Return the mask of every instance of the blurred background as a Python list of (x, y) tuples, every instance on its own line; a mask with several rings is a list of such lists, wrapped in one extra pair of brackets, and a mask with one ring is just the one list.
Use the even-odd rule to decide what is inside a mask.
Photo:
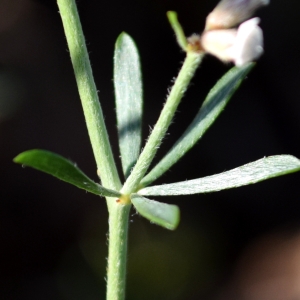
[[(0, 0), (0, 256), (0, 298), (7, 300), (29, 299), (34, 300), (84, 300), (105, 299), (105, 279), (107, 248), (108, 216), (105, 201), (45, 174), (13, 164), (12, 160), (19, 152), (35, 148), (47, 149), (71, 159), (90, 177), (97, 181), (96, 168), (87, 133), (56, 1), (52, 0)], [(181, 222), (178, 229), (172, 232), (151, 224), (132, 211), (129, 237), (127, 299), (168, 299), (295, 300), (300, 298), (300, 172), (283, 177), (237, 189), (202, 195), (167, 198), (166, 202), (178, 204), (181, 209)], [(190, 152), (157, 183), (166, 183), (215, 174), (270, 155), (291, 154), (300, 157), (299, 133), (300, 129), (300, 4), (298, 0), (281, 1), (271, 0), (271, 5), (258, 12), (265, 37), (265, 53), (214, 125)], [(166, 18), (167, 10), (176, 10), (187, 35), (201, 32), (207, 15), (219, 1), (208, 0), (126, 0), (80, 0), (78, 4), (95, 77), (111, 140), (119, 167), (112, 75), (114, 42), (121, 31), (127, 31), (135, 40), (140, 50), (144, 85), (144, 139), (155, 123), (167, 94), (184, 58)], [(158, 153), (156, 161), (164, 155), (191, 121), (211, 87), (231, 66), (222, 63), (213, 57), (207, 56), (192, 82), (166, 138)]]

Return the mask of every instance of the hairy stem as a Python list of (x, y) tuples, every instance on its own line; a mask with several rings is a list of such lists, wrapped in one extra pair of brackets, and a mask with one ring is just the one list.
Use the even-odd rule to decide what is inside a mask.
[(130, 175), (124, 185), (121, 191), (124, 194), (128, 194), (136, 191), (142, 178), (143, 178), (149, 167), (162, 141), (170, 124), (172, 119), (181, 100), (197, 68), (201, 62), (203, 54), (191, 51), (187, 53), (186, 58), (177, 78), (168, 97), (164, 107), (156, 124), (153, 129), (143, 150), (139, 158)]
[[(105, 187), (115, 190), (120, 190), (121, 185), (114, 160), (98, 96), (97, 90), (95, 85), (82, 29), (78, 14), (77, 8), (74, 0), (57, 0), (68, 44), (77, 84), (83, 108), (89, 135), (97, 165), (98, 172)], [(125, 285), (128, 224), (130, 205), (125, 205), (120, 203), (114, 198), (107, 198), (107, 202), (109, 211), (109, 249), (107, 279), (107, 300), (123, 300), (125, 297)]]
[(91, 66), (81, 25), (76, 5), (74, 0), (57, 0), (69, 49), (77, 84), (84, 113), (87, 127), (95, 158), (97, 165), (98, 174), (100, 174), (102, 183), (105, 187), (116, 190), (120, 189), (121, 185), (115, 164), (101, 108), (95, 83), (93, 77)]
[(116, 202), (110, 212), (109, 221), (109, 254), (108, 258), (107, 279), (107, 300), (121, 300), (125, 299), (126, 274), (127, 256), (128, 227), (129, 212), (131, 205), (129, 204), (123, 205)]

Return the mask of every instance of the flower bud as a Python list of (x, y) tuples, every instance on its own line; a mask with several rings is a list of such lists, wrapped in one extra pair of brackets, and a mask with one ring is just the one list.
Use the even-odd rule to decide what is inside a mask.
[(234, 62), (236, 66), (241, 66), (248, 62), (255, 60), (261, 56), (263, 52), (263, 36), (261, 28), (258, 26), (259, 18), (253, 18), (243, 23), (236, 29), (229, 29), (205, 31), (201, 37), (201, 43), (203, 48), (206, 52), (211, 54), (226, 62)]
[(250, 18), (253, 14), (259, 7), (264, 6), (269, 4), (270, 0), (221, 0), (212, 12), (207, 16), (205, 30), (223, 29), (227, 29), (233, 27)]

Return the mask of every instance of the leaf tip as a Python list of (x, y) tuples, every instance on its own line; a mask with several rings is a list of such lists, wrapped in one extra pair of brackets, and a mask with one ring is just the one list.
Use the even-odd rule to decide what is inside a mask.
[(20, 163), (19, 158), (20, 154), (18, 155), (11, 160), (15, 163)]
[(177, 12), (173, 11), (167, 11), (167, 13), (166, 13), (168, 18), (170, 19), (171, 18), (177, 17)]
[(26, 157), (26, 154), (30, 153), (31, 151), (35, 151), (33, 150), (27, 150), (29, 151), (25, 151), (20, 153), (16, 156), (13, 158), (13, 162), (15, 163), (22, 164), (24, 163), (24, 157)]
[(125, 39), (126, 41), (126, 39), (131, 41), (132, 40), (131, 36), (127, 33), (128, 32), (122, 31), (117, 38), (116, 43), (117, 44), (123, 42)]
[(178, 206), (177, 205), (173, 205), (174, 213), (174, 218), (173, 223), (170, 223), (165, 226), (165, 228), (170, 229), (168, 230), (173, 230), (177, 229), (178, 226), (180, 222), (180, 210)]

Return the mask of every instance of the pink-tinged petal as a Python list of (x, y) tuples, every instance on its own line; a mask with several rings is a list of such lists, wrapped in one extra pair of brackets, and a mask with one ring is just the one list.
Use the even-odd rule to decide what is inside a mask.
[(269, 4), (270, 0), (222, 0), (208, 16), (206, 22), (205, 30), (226, 29), (233, 27), (237, 25), (251, 17), (257, 9), (261, 7)]

